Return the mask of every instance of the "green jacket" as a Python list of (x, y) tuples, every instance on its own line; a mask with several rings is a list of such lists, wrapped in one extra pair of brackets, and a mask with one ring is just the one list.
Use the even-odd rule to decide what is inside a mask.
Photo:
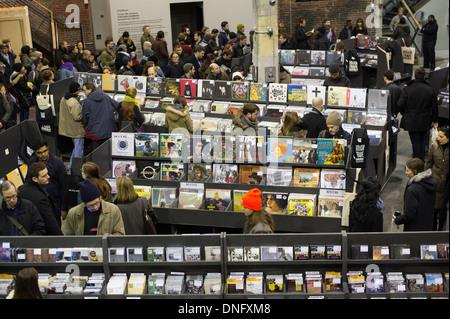
[[(101, 203), (102, 211), (99, 218), (97, 235), (102, 235), (106, 234), (115, 235), (125, 235), (125, 230), (120, 209), (114, 204), (102, 200)], [(82, 203), (74, 207), (69, 210), (66, 220), (66, 228), (65, 235), (84, 235), (84, 210), (86, 206), (84, 203)]]
[(441, 208), (442, 201), (444, 188), (445, 184), (446, 174), (449, 167), (449, 144), (445, 149), (436, 142), (438, 141), (434, 141), (427, 156), (426, 161), (426, 165), (425, 169), (431, 169), (433, 176), (437, 182), (437, 186), (436, 197), (435, 208)]
[(116, 53), (113, 51), (109, 51), (109, 50), (105, 48), (101, 54), (100, 57), (101, 64), (104, 68), (104, 66), (108, 66), (110, 67), (113, 74), (117, 74), (117, 70), (115, 65)]
[(193, 132), (193, 124), (188, 109), (187, 109), (183, 112), (180, 111), (171, 106), (166, 107), (165, 125), (168, 129), (169, 133), (172, 133), (173, 130), (177, 128), (185, 128), (191, 135)]

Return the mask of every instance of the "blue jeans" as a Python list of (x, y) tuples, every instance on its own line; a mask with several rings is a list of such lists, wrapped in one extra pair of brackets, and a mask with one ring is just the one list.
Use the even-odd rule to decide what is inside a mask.
[(74, 157), (81, 158), (83, 157), (84, 145), (84, 138), (72, 138), (72, 140), (74, 144), (74, 148), (71, 155), (70, 160), (68, 167), (68, 169), (71, 169), (73, 156)]

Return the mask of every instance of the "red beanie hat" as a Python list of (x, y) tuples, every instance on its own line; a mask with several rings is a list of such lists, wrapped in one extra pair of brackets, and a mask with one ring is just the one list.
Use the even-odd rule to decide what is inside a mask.
[(260, 190), (255, 188), (247, 192), (242, 198), (242, 203), (243, 207), (250, 209), (254, 211), (260, 211), (262, 206), (261, 194)]

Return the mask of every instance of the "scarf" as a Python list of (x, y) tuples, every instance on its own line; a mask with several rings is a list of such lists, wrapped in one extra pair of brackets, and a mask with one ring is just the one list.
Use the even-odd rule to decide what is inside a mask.
[(137, 105), (140, 111), (140, 105), (137, 103), (136, 102), (135, 98), (133, 98), (130, 96), (126, 95), (123, 101), (123, 102), (132, 103)]
[(241, 121), (244, 126), (248, 126), (254, 129), (255, 129), (256, 133), (258, 130), (258, 123), (256, 120), (255, 122), (248, 120), (243, 114), (241, 117)]

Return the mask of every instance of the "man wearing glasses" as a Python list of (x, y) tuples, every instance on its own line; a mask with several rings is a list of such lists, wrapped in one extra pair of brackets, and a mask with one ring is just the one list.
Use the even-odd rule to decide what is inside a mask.
[[(61, 215), (63, 220), (66, 218), (67, 212), (65, 181), (67, 171), (63, 161), (55, 156), (49, 151), (49, 147), (47, 141), (43, 141), (35, 147), (35, 155), (29, 160), (28, 164), (30, 167), (33, 163), (38, 162), (44, 164), (48, 170), (48, 174), (50, 177), (49, 183), (42, 186), (52, 198), (56, 207), (58, 215)], [(32, 178), (27, 175), (27, 179)]]
[(79, 183), (79, 190), (82, 202), (82, 203), (77, 206), (70, 209), (67, 216), (65, 235), (103, 235), (107, 233), (111, 235), (125, 235), (124, 226), (120, 209), (114, 204), (105, 201), (102, 199), (99, 189), (89, 180), (87, 179)]
[(3, 199), (0, 208), (0, 236), (25, 236), (29, 235), (34, 236), (45, 235), (45, 225), (37, 209), (33, 203), (25, 199), (19, 198), (16, 187), (11, 181), (4, 181), (0, 186), (0, 194)]

